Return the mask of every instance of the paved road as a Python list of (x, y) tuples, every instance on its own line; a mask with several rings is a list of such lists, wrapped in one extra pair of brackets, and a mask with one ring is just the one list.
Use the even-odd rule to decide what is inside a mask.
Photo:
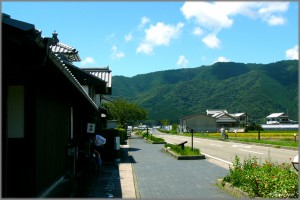
[[(194, 138), (193, 142), (193, 146), (200, 149), (201, 153), (205, 154), (214, 158), (221, 160), (226, 163), (231, 164), (234, 160), (236, 154), (243, 160), (250, 157), (248, 156), (260, 158), (263, 163), (266, 159), (272, 158), (270, 160), (281, 163), (286, 162), (291, 162), (289, 158), (293, 159), (297, 154), (298, 156), (298, 151), (292, 150), (280, 149), (276, 148), (244, 144), (225, 141), (225, 142), (218, 140), (213, 140), (197, 138)], [(171, 135), (162, 133), (152, 130), (152, 133), (156, 134), (160, 137), (165, 139), (168, 142), (175, 143), (179, 143), (183, 141), (189, 141), (186, 145), (191, 146), (191, 137), (179, 136)]]
[(129, 140), (130, 147), (129, 152), (133, 159), (133, 169), (135, 173), (137, 185), (136, 189), (138, 190), (141, 198), (167, 198), (171, 199), (175, 198), (182, 199), (190, 198), (199, 199), (205, 199), (209, 198), (216, 199), (220, 198), (223, 199), (233, 199), (233, 197), (229, 194), (215, 185), (217, 179), (222, 178), (229, 173), (228, 169), (219, 166), (211, 163), (207, 160), (175, 160), (173, 157), (159, 150), (164, 146), (160, 144), (148, 144), (143, 139), (132, 136)]

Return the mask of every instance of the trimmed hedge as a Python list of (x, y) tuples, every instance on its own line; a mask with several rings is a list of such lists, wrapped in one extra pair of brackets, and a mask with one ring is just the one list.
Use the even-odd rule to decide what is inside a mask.
[(120, 137), (120, 144), (125, 144), (125, 139), (126, 141), (127, 137), (125, 129), (118, 128), (120, 129), (105, 129), (100, 131), (102, 132), (98, 133), (105, 138), (106, 138), (106, 144), (101, 147), (100, 150), (101, 157), (103, 161), (114, 161), (114, 159), (119, 158), (120, 158), (120, 150), (115, 150), (115, 137)]
[(191, 149), (193, 148), (187, 146), (186, 145), (182, 151), (182, 148), (180, 146), (167, 143), (168, 144), (163, 145), (166, 147), (164, 148), (170, 147), (170, 149), (179, 155), (190, 155), (188, 156), (196, 155), (194, 156), (200, 155), (200, 150), (196, 148)]

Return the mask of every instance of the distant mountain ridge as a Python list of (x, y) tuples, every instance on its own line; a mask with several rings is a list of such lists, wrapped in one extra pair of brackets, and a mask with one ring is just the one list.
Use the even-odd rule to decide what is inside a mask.
[(201, 113), (205, 113), (206, 109), (227, 109), (229, 113), (240, 112), (247, 112), (251, 120), (262, 123), (265, 117), (271, 113), (280, 112), (288, 112), (292, 120), (298, 120), (298, 60), (288, 60), (267, 64), (249, 64), (229, 62), (219, 62), (212, 65), (193, 68), (188, 68), (162, 71), (139, 75), (130, 78), (122, 76), (112, 76), (113, 87), (112, 92), (112, 98), (122, 98), (135, 103), (147, 109), (149, 113), (149, 119), (156, 121), (163, 119), (168, 119), (174, 122), (185, 116)]

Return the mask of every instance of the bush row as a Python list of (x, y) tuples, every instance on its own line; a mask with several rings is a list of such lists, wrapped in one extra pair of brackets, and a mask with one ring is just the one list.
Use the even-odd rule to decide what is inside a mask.
[(298, 174), (292, 169), (291, 164), (287, 163), (279, 164), (273, 162), (272, 163), (270, 159), (263, 163), (257, 161), (259, 160), (255, 157), (249, 157), (247, 160), (246, 158), (242, 164), (238, 156), (237, 155), (228, 175), (224, 177), (223, 182), (230, 182), (234, 186), (239, 188), (246, 192), (252, 197), (275, 198), (298, 198)]
[(179, 155), (187, 155), (191, 156), (193, 155), (197, 156), (200, 155), (200, 150), (196, 148), (193, 148), (193, 149), (190, 147), (185, 146), (183, 150), (180, 146), (172, 144), (167, 143), (166, 145), (165, 143), (165, 148), (171, 147), (169, 148), (174, 152)]

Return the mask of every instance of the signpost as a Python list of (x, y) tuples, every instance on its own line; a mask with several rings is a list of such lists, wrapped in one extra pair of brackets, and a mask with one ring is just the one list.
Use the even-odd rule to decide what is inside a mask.
[(193, 135), (194, 131), (195, 130), (191, 129), (192, 136), (191, 145), (192, 151), (193, 149)]
[[(89, 135), (89, 141), (88, 145), (89, 143), (88, 147), (89, 151), (91, 148), (91, 139), (90, 134), (95, 133), (95, 124), (93, 123), (87, 123), (87, 132)], [(91, 158), (90, 152), (88, 155), (88, 158)]]
[(87, 126), (87, 133), (95, 133), (95, 124), (93, 123), (88, 123)]

